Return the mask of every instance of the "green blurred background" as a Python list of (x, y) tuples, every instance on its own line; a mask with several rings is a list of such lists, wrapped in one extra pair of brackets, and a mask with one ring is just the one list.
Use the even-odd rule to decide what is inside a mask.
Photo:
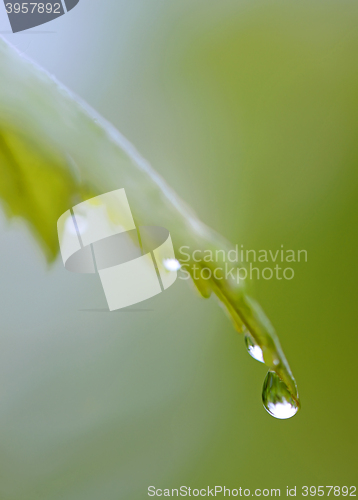
[(0, 496), (2, 500), (85, 500), (145, 499), (150, 485), (162, 488), (224, 486), (232, 488), (282, 488), (306, 485), (352, 485), (357, 478), (357, 397), (355, 392), (357, 367), (357, 284), (358, 146), (358, 4), (352, 1), (110, 0), (83, 0), (70, 14), (32, 32), (10, 35), (2, 5), (0, 27), (9, 41), (41, 64), (117, 126), (204, 221), (233, 242), (254, 249), (307, 249), (309, 262), (296, 264), (294, 280), (255, 281), (255, 295), (275, 326), (295, 376), (302, 401), (302, 411), (287, 422), (269, 417), (261, 405), (261, 389), (266, 369), (247, 355), (243, 341), (214, 300), (203, 300), (180, 279), (169, 291), (129, 311), (109, 314), (83, 310), (107, 307), (98, 277), (66, 273), (60, 260), (49, 267), (23, 221), (7, 222), (1, 214), (0, 248), (1, 304), (0, 384), (1, 467)]

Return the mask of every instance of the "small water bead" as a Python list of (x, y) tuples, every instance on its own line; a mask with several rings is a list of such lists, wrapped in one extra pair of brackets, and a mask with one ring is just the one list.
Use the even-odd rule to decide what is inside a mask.
[(269, 371), (264, 381), (262, 395), (263, 404), (268, 413), (274, 417), (280, 419), (287, 419), (293, 417), (299, 409), (298, 405), (292, 396), (286, 385), (275, 372)]
[(163, 260), (163, 264), (165, 268), (169, 271), (173, 271), (171, 272), (178, 271), (181, 267), (181, 266), (178, 260), (173, 258), (168, 258)]
[(245, 338), (245, 344), (249, 354), (256, 360), (260, 362), (264, 363), (263, 353), (261, 348), (260, 347), (249, 333), (246, 333)]

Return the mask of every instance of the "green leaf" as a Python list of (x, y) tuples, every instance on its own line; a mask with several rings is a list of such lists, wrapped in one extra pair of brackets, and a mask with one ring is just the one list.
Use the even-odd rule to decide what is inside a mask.
[(56, 151), (50, 151), (45, 148), (40, 148), (20, 132), (8, 131), (5, 127), (0, 133), (0, 171), (1, 177), (0, 194), (7, 216), (19, 216), (27, 221), (36, 236), (49, 260), (55, 259), (58, 253), (58, 240), (56, 226), (54, 222), (60, 214), (67, 210), (68, 206), (75, 203), (79, 197), (81, 198), (88, 192), (76, 180), (68, 169), (64, 168), (65, 163), (62, 157), (56, 154)]
[[(56, 224), (60, 215), (75, 204), (98, 194), (124, 187), (137, 225), (160, 225), (170, 230), (175, 250), (186, 244), (192, 249), (229, 251), (232, 247), (226, 240), (203, 224), (164, 181), (117, 130), (52, 77), (0, 39), (0, 172), (2, 180), (0, 193), (6, 212), (10, 216), (19, 216), (26, 220), (49, 258), (54, 259), (58, 251)], [(219, 272), (209, 280), (193, 279), (194, 283), (204, 297), (209, 297), (212, 291), (225, 307), (239, 333), (248, 329), (262, 350), (265, 362), (285, 382), (298, 405), (299, 401), (296, 384), (275, 332), (259, 305), (248, 296), (243, 285), (232, 278), (219, 275), (224, 263), (219, 260), (215, 262), (200, 262), (195, 264)]]

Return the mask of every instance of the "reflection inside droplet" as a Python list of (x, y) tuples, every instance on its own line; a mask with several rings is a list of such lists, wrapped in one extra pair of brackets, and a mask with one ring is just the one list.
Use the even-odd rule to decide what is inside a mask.
[(248, 351), (251, 356), (256, 360), (260, 362), (264, 363), (263, 353), (260, 347), (249, 333), (248, 332), (245, 336), (245, 344)]
[(181, 267), (181, 266), (178, 260), (173, 258), (168, 258), (163, 260), (163, 264), (165, 268), (169, 271), (178, 271)]
[(286, 419), (290, 418), (296, 414), (297, 410), (297, 408), (296, 408), (286, 401), (285, 401), (281, 403), (272, 404), (274, 403), (268, 403), (268, 410), (270, 414), (279, 419)]
[(299, 409), (298, 405), (284, 382), (279, 377), (275, 372), (269, 371), (265, 379), (263, 386), (262, 398), (264, 406), (268, 413), (278, 419), (287, 419), (293, 417)]

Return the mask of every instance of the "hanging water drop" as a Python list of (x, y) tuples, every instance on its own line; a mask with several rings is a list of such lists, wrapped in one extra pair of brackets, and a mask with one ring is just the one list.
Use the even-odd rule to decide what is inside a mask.
[(287, 419), (293, 417), (299, 409), (299, 407), (286, 385), (275, 372), (269, 371), (266, 377), (263, 385), (262, 398), (264, 406), (268, 413), (274, 417), (280, 419)]
[(249, 333), (246, 333), (245, 338), (245, 344), (249, 354), (256, 360), (260, 362), (264, 363), (263, 353), (261, 348), (260, 347)]

